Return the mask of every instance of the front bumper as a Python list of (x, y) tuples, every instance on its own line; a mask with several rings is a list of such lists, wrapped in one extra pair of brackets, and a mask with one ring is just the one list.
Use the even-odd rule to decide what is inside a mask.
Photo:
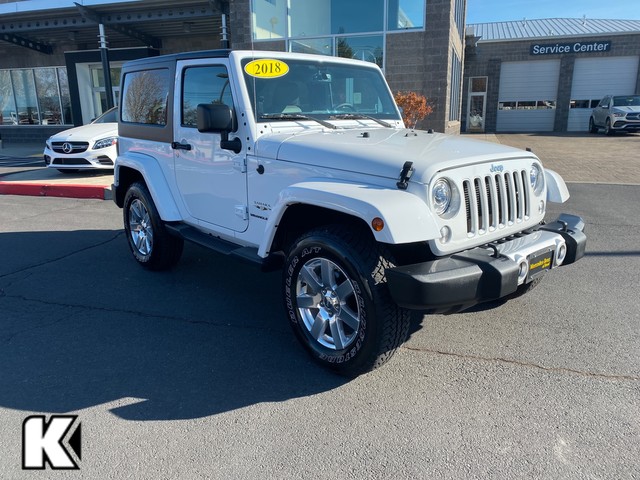
[(50, 168), (61, 169), (71, 169), (75, 170), (86, 169), (114, 169), (114, 161), (117, 155), (117, 151), (115, 146), (111, 146), (105, 148), (96, 150), (88, 149), (84, 152), (67, 154), (56, 152), (45, 146), (43, 157), (45, 165)]
[(586, 244), (583, 221), (580, 217), (562, 214), (555, 222), (543, 225), (506, 240), (431, 261), (388, 269), (386, 273), (388, 285), (393, 299), (400, 307), (435, 312), (452, 312), (464, 310), (479, 303), (503, 298), (515, 292), (521, 286), (534, 280), (548, 270), (577, 261), (584, 255)]

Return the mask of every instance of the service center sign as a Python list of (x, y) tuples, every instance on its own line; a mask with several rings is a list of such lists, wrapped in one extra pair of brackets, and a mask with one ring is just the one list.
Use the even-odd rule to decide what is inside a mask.
[(582, 42), (566, 43), (544, 44), (533, 44), (530, 48), (530, 55), (536, 55), (534, 56), (544, 55), (586, 53), (607, 52), (611, 50), (611, 41), (597, 41), (593, 42)]

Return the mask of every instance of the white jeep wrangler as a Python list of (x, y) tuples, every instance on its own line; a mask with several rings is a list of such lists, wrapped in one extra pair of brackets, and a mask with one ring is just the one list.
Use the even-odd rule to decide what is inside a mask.
[(531, 152), (455, 136), (406, 129), (380, 69), (374, 64), (332, 57), (286, 53), (226, 50), (177, 54), (133, 61), (123, 67), (118, 153), (115, 169), (114, 200), (123, 210), (125, 232), (132, 254), (141, 265), (158, 270), (173, 267), (181, 255), (184, 239), (260, 264), (264, 269), (283, 268), (282, 290), (288, 319), (300, 341), (317, 361), (345, 375), (358, 375), (384, 363), (407, 336), (411, 309), (429, 312), (456, 312), (482, 302), (521, 294), (538, 282), (545, 272), (583, 257), (586, 241), (582, 219), (564, 214), (552, 223), (543, 223), (547, 202), (564, 202), (569, 196), (565, 183), (556, 173), (545, 169)]

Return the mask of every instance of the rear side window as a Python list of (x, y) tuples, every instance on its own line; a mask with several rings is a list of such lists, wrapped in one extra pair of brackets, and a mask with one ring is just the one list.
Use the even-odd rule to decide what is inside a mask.
[(170, 82), (169, 69), (155, 69), (128, 73), (124, 77), (123, 81), (122, 104), (122, 121), (130, 123), (161, 125), (167, 125), (167, 105)]

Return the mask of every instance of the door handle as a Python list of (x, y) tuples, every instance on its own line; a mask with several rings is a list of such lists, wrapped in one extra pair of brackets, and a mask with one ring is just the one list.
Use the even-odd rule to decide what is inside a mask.
[(192, 145), (188, 143), (172, 142), (171, 144), (171, 148), (175, 150), (184, 150), (189, 151), (192, 149)]

